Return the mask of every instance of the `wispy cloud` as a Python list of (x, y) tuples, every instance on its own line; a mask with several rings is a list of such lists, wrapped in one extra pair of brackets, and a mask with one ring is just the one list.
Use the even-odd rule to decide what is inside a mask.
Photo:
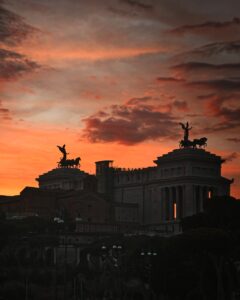
[(21, 43), (25, 39), (30, 37), (38, 32), (38, 30), (34, 27), (30, 25), (29, 25), (25, 22), (24, 18), (9, 10), (4, 8), (3, 6), (4, 2), (0, 4), (0, 44), (3, 44), (9, 46), (15, 46)]
[(231, 29), (236, 31), (237, 27), (240, 31), (240, 19), (236, 17), (237, 18), (234, 18), (230, 21), (218, 22), (220, 21), (211, 21), (199, 24), (192, 25), (186, 25), (182, 26), (169, 30), (169, 33), (176, 35), (196, 34), (209, 34), (210, 29), (211, 30), (215, 30), (214, 31), (216, 35), (216, 31), (221, 31), (222, 35), (224, 30), (231, 28)]
[(223, 158), (226, 162), (230, 162), (238, 158), (239, 156), (240, 155), (236, 152), (232, 152), (234, 153), (231, 153)]
[(0, 49), (0, 80), (12, 80), (17, 78), (27, 73), (33, 72), (40, 68), (41, 66), (37, 63), (33, 61), (28, 59), (25, 55), (19, 54), (19, 53), (3, 49)]
[(227, 140), (235, 143), (240, 143), (240, 138), (234, 137), (230, 138), (227, 138)]

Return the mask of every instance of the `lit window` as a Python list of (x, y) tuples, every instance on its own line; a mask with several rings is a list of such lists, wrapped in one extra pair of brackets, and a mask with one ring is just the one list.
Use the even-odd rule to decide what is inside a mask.
[(177, 206), (175, 202), (173, 208), (174, 219), (178, 218), (177, 217)]
[(210, 189), (208, 192), (208, 197), (209, 199), (212, 198), (212, 191)]

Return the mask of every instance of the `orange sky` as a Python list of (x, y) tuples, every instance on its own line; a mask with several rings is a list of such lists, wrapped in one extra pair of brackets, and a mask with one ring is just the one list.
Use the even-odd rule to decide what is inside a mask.
[(194, 126), (191, 133), (192, 138), (208, 136), (208, 151), (218, 154), (227, 159), (223, 166), (223, 176), (236, 179), (231, 189), (234, 196), (240, 197), (239, 146), (240, 109), (239, 105), (240, 85), (239, 39), (240, 25), (236, 12), (240, 11), (239, 0), (216, 0), (197, 3), (187, 0), (180, 6), (178, 0), (130, 0), (79, 1), (69, 0), (6, 0), (0, 2), (0, 58), (0, 131), (1, 135), (0, 148), (0, 194), (10, 195), (19, 193), (25, 186), (36, 186), (35, 177), (55, 167), (60, 155), (56, 146), (66, 144), (71, 157), (82, 156), (82, 170), (94, 173), (94, 162), (103, 159), (112, 159), (117, 167), (144, 167), (152, 165), (155, 158), (178, 147), (178, 142), (182, 134), (178, 123), (188, 121)]

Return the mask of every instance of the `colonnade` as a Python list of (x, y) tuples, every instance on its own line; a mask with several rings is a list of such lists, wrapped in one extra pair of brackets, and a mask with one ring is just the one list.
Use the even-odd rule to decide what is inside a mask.
[(205, 199), (212, 197), (214, 190), (211, 186), (197, 185), (181, 185), (177, 186), (170, 186), (161, 188), (162, 210), (161, 208), (162, 213), (161, 217), (163, 221), (169, 221), (177, 219), (181, 219), (183, 217), (195, 214), (203, 211), (203, 203)]
[(165, 187), (161, 189), (162, 207), (162, 220), (165, 221), (177, 219), (179, 219), (183, 217), (184, 209), (184, 201), (185, 187), (183, 186), (171, 186), (169, 187)]

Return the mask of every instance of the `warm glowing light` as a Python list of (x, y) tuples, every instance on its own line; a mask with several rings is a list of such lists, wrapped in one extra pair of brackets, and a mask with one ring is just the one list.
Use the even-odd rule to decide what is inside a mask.
[(210, 189), (208, 192), (208, 198), (210, 199), (212, 196), (212, 191)]
[(177, 205), (175, 202), (173, 206), (174, 219), (177, 219)]

